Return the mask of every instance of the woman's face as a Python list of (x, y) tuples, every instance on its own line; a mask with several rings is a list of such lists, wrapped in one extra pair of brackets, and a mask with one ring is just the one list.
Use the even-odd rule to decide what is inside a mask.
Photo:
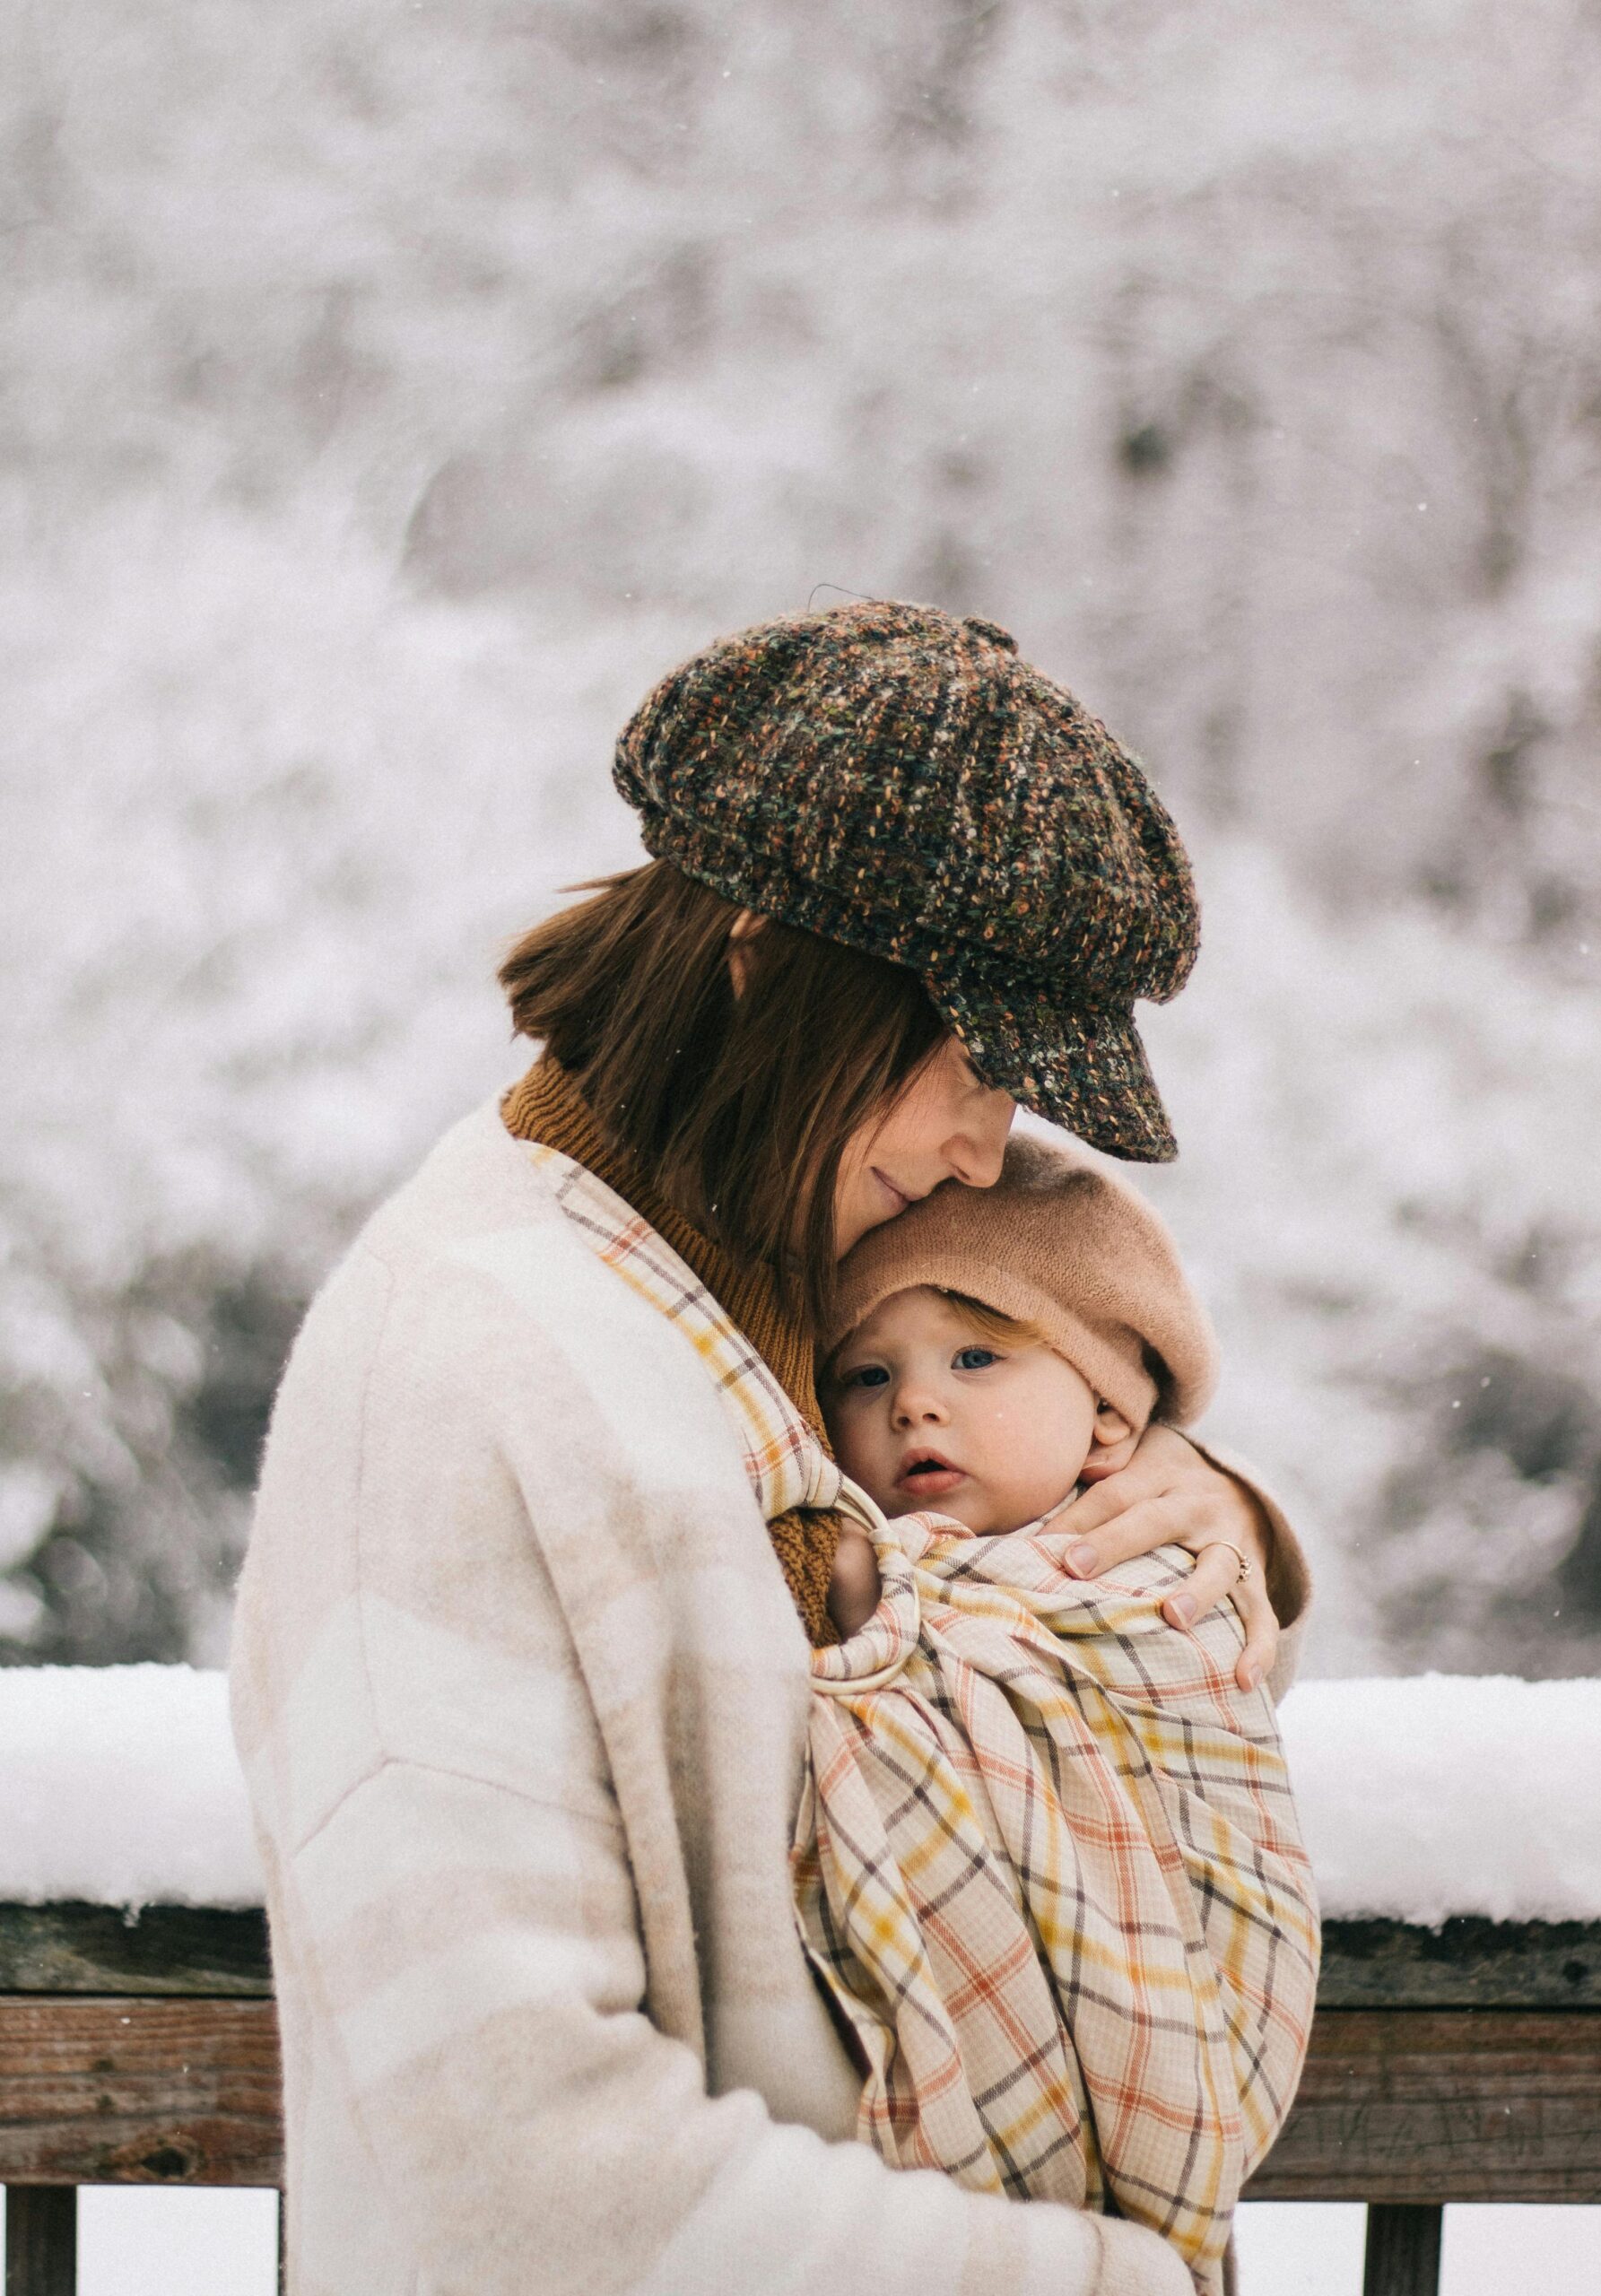
[(871, 1229), (892, 1218), (949, 1178), (974, 1187), (991, 1187), (998, 1178), (1015, 1104), (1011, 1096), (979, 1082), (959, 1040), (952, 1034), (931, 1056), (886, 1115), (867, 1120), (850, 1138), (840, 1167), (835, 1190), (835, 1249), (840, 1258)]

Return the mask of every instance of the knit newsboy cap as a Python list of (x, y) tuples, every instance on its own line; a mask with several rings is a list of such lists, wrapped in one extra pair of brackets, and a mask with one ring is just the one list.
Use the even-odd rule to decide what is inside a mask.
[(1153, 1413), (1172, 1424), (1187, 1425), (1202, 1413), (1216, 1385), (1216, 1347), (1209, 1319), (1184, 1274), (1171, 1236), (1157, 1213), (1129, 1185), (1064, 1145), (1019, 1135), (1007, 1146), (1001, 1178), (987, 1190), (949, 1180), (902, 1213), (868, 1231), (840, 1265), (836, 1309), (823, 1338), (831, 1350), (892, 1294), (922, 1286), (961, 1293), (1040, 1328), (1051, 1347), (1078, 1370), (1093, 1390), (1141, 1430)]
[(1074, 696), (1018, 657), (1014, 639), (993, 623), (923, 605), (876, 600), (773, 621), (720, 639), (673, 671), (649, 694), (619, 738), (615, 785), (640, 814), (647, 850), (746, 909), (914, 970), (985, 1081), (1115, 1156), (1168, 1161), (1177, 1149), (1133, 1020), (1135, 998), (1168, 999), (1185, 983), (1199, 944), (1197, 900), (1181, 841), (1136, 762)]

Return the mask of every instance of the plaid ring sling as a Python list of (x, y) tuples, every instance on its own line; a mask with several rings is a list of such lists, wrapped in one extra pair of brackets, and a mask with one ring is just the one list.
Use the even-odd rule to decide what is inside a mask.
[(1243, 2182), (1273, 2143), (1294, 2094), (1311, 2021), (1318, 1957), (1318, 1910), (1270, 1698), (1232, 1681), (1244, 1632), (1229, 1604), (1182, 1631), (1162, 1620), (1159, 1605), (1194, 1566), (1186, 1550), (1166, 1546), (1086, 1583), (1070, 1578), (1048, 1521), (984, 1538), (932, 1513), (886, 1520), (825, 1454), (761, 1359), (676, 1254), (603, 1182), (553, 1150), (531, 1147), (586, 1241), (645, 1300), (680, 1326), (713, 1375), (739, 1433), (746, 1471), (767, 1520), (797, 1506), (836, 1506), (857, 1518), (875, 1544), (883, 1596), (868, 1624), (840, 1647), (813, 1652), (808, 1757), (790, 1857), (802, 1942), (865, 2070), (857, 2133), (894, 2166), (939, 2168), (969, 2187), (1115, 2213), (1164, 2234), (1208, 2296), (1221, 2288), (1233, 2211)]

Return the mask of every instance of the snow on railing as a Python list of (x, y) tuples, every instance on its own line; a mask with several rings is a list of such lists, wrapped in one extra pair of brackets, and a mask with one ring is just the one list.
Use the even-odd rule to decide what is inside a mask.
[(1415, 1677), (1312, 1681), (1292, 1689), (1281, 1713), (1285, 1745), (1325, 1916), (1329, 1919), (1383, 1917), (1431, 1928), (1456, 1916), (1544, 1922), (1601, 1919), (1601, 1824), (1596, 1813), (1596, 1780), (1601, 1777), (1601, 1682), (1427, 1674)]
[[(1423, 1677), (1305, 1682), (1284, 1701), (1283, 1733), (1327, 1917), (1384, 1917), (1428, 1926), (1463, 1914), (1505, 1921), (1601, 1920), (1601, 1825), (1595, 1817), (1595, 1780), (1601, 1776), (1601, 1682), (1428, 1675)], [(243, 1785), (229, 1732), (224, 1675), (180, 1666), (0, 1670), (0, 1902), (248, 1906), (261, 1903), (261, 1877)]]
[(154, 1664), (109, 1667), (18, 1667), (0, 1673), (0, 1901), (31, 1904), (79, 1901), (134, 1907), (163, 1902), (223, 1908), (261, 1905), (264, 1889), (245, 1787), (230, 1731), (226, 1677), (222, 1673)]

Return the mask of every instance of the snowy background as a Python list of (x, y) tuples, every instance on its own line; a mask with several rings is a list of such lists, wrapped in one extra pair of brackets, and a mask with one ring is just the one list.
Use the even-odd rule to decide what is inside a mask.
[(611, 738), (649, 679), (713, 631), (839, 590), (911, 596), (997, 617), (1143, 753), (1197, 853), (1208, 944), (1192, 987), (1149, 1029), (1185, 1154), (1152, 1181), (1216, 1306), (1231, 1368), (1211, 1428), (1259, 1461), (1310, 1531), (1323, 1568), (1313, 1673), (1591, 1672), (1601, 1651), (1601, 144), (1592, 133), (1601, 22), (1589, 0), (1355, 0), (1336, 13), (1314, 0), (20, 0), (0, 16), (0, 837), (8, 891), (0, 928), (0, 1658), (218, 1662), (266, 1400), (303, 1300), (364, 1213), (450, 1118), (515, 1069), (492, 976), (498, 947), (573, 877), (626, 864), (637, 848), (607, 779)]

